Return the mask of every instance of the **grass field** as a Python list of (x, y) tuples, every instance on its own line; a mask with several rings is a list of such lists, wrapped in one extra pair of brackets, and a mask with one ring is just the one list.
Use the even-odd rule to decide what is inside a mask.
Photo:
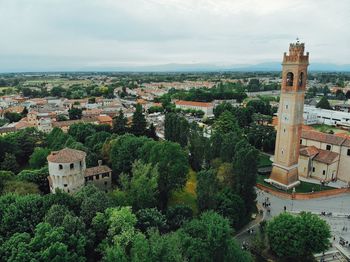
[(261, 153), (259, 155), (258, 164), (258, 168), (263, 167), (267, 167), (272, 165), (272, 163), (269, 156)]
[(318, 125), (314, 125), (310, 126), (312, 127), (316, 130), (320, 132), (326, 133), (330, 133), (328, 132), (332, 131), (336, 134), (337, 133), (345, 133), (350, 135), (350, 132), (331, 126), (323, 124), (316, 124)]
[[(314, 192), (327, 190), (334, 189), (333, 187), (325, 186), (323, 186), (311, 183), (300, 181), (301, 182), (300, 185), (295, 188), (296, 191), (294, 192), (301, 193), (309, 193), (313, 191), (315, 191)], [(269, 184), (264, 181), (264, 179), (268, 178), (268, 176), (261, 175), (257, 175), (257, 183), (274, 189), (278, 191), (290, 193), (292, 193), (292, 189), (286, 191), (278, 189)]]
[(182, 204), (186, 205), (192, 208), (194, 214), (198, 213), (197, 201), (196, 190), (197, 179), (196, 178), (196, 174), (197, 173), (190, 169), (189, 173), (189, 177), (184, 189), (173, 193), (169, 200), (169, 206), (172, 206)]

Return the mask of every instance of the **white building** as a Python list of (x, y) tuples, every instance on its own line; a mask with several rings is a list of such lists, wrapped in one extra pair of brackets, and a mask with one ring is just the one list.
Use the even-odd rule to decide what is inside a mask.
[(98, 166), (94, 167), (86, 168), (86, 153), (82, 151), (68, 148), (66, 148), (59, 151), (54, 151), (47, 157), (49, 169), (49, 180), (50, 190), (53, 194), (57, 188), (68, 193), (73, 193), (77, 191), (86, 184), (91, 183), (100, 189), (106, 192), (111, 189), (112, 181), (112, 170), (107, 166), (102, 164), (101, 160), (98, 161)]
[(310, 106), (305, 105), (304, 108), (304, 124), (308, 125), (317, 124), (323, 124), (335, 126), (339, 126), (350, 127), (350, 113), (338, 111), (322, 109)]
[(176, 101), (175, 102), (176, 108), (178, 108), (186, 110), (188, 109), (197, 110), (203, 111), (206, 116), (212, 116), (213, 114), (213, 103), (205, 102), (198, 102), (190, 101), (178, 100)]
[(85, 180), (84, 176), (86, 168), (85, 157), (86, 157), (86, 153), (82, 151), (66, 148), (59, 151), (54, 151), (47, 157), (49, 170), (49, 178), (50, 190), (53, 194), (57, 188), (68, 193), (73, 193), (79, 190), (85, 184)]

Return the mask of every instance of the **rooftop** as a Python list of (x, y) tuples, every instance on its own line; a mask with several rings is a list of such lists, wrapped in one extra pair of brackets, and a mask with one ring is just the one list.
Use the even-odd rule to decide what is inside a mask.
[(179, 100), (174, 102), (176, 103), (174, 104), (179, 105), (189, 106), (206, 107), (213, 107), (213, 104), (208, 102), (199, 102), (191, 101)]
[(338, 153), (327, 150), (319, 149), (314, 146), (309, 146), (307, 147), (302, 147), (300, 150), (300, 155), (310, 157), (314, 160), (322, 163), (329, 164), (330, 164), (336, 161), (339, 155)]
[(50, 155), (46, 158), (49, 162), (58, 163), (69, 163), (83, 160), (86, 156), (86, 154), (84, 151), (67, 148), (65, 148), (59, 151), (52, 151)]
[(112, 171), (109, 167), (105, 165), (100, 165), (102, 166), (99, 166), (88, 168), (85, 170), (85, 172), (84, 176), (86, 177), (95, 175), (104, 173), (108, 173)]
[(307, 130), (302, 130), (302, 134), (301, 137), (305, 139), (323, 142), (326, 143), (336, 145), (342, 145), (345, 140), (346, 140), (345, 138), (330, 134), (327, 134), (315, 131)]

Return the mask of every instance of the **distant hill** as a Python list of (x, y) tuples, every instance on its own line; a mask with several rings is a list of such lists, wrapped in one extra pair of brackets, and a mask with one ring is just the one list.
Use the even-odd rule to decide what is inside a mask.
[[(82, 71), (118, 71), (125, 72), (129, 71), (146, 72), (150, 72), (154, 71), (161, 72), (194, 72), (199, 71), (201, 72), (222, 71), (282, 71), (281, 63), (277, 62), (271, 62), (267, 63), (263, 63), (252, 65), (227, 65), (199, 64), (166, 64), (162, 65), (140, 66), (128, 66), (108, 68), (81, 68)], [(321, 71), (344, 72), (350, 72), (350, 64), (345, 65), (341, 65), (322, 63), (311, 63), (309, 69), (311, 71)]]
[[(244, 71), (248, 72), (259, 71), (281, 71), (282, 67), (280, 62), (270, 62), (268, 63), (263, 63), (252, 65), (245, 64), (243, 65), (225, 65), (203, 64), (199, 63), (195, 64), (178, 64), (174, 63), (170, 64), (155, 65), (143, 66), (126, 66), (104, 67), (92, 67), (88, 66), (69, 68), (63, 69), (65, 68), (48, 68), (48, 70), (33, 69), (33, 70), (28, 69), (16, 70), (14, 72), (212, 72), (229, 71), (233, 72)], [(309, 69), (311, 71), (343, 72), (350, 72), (350, 64), (342, 65), (333, 64), (327, 63), (311, 63)], [(6, 70), (2, 72), (11, 72), (11, 70)], [(1, 74), (1, 67), (0, 72)]]

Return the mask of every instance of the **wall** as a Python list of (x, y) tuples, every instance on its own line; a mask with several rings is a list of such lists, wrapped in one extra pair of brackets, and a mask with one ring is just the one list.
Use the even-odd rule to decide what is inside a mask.
[[(72, 162), (74, 165), (73, 169), (69, 168), (71, 163), (56, 163), (48, 162), (50, 178), (52, 182), (52, 186), (51, 190), (54, 194), (56, 187), (66, 192), (71, 193), (75, 192), (81, 188), (84, 184), (84, 171), (86, 168), (85, 160), (82, 160), (80, 166), (80, 161)], [(63, 169), (59, 169), (59, 165), (63, 165)]]
[(292, 195), (292, 194), (287, 193), (278, 191), (263, 185), (257, 183), (256, 187), (275, 196), (287, 199), (304, 200), (312, 199), (317, 198), (333, 196), (346, 193), (350, 193), (350, 189), (348, 188), (335, 189), (322, 191), (310, 193), (296, 193)]

